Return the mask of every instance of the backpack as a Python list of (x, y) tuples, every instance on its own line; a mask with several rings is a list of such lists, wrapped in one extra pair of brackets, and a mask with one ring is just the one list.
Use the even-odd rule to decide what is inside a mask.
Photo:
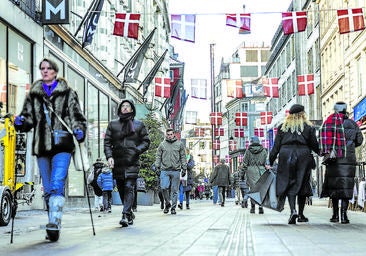
[(94, 194), (97, 196), (102, 196), (102, 189), (98, 186), (97, 181), (99, 175), (102, 171), (103, 167), (105, 166), (103, 162), (97, 160), (97, 162), (93, 164), (90, 174), (88, 175), (87, 182), (92, 188), (93, 186)]

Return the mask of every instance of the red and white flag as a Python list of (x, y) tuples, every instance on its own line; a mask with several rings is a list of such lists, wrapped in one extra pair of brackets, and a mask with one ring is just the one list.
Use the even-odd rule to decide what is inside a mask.
[(263, 78), (262, 81), (263, 86), (264, 90), (264, 96), (274, 98), (278, 98), (279, 96), (278, 79), (279, 78)]
[(286, 35), (299, 32), (305, 31), (307, 24), (307, 13), (302, 11), (298, 12), (283, 12), (282, 15), (282, 25), (285, 36)]
[(237, 149), (237, 142), (234, 140), (229, 140), (229, 151), (232, 151)]
[(235, 128), (234, 131), (234, 136), (237, 137), (244, 137), (244, 129), (242, 128)]
[(170, 78), (155, 77), (155, 96), (167, 98), (171, 97), (170, 96)]
[(243, 154), (239, 154), (238, 159), (239, 163), (242, 163), (244, 159), (244, 155)]
[(205, 132), (205, 128), (195, 128), (195, 135), (199, 137), (203, 137)]
[(181, 40), (191, 42), (195, 42), (195, 15), (194, 15), (188, 14), (190, 15), (171, 15), (171, 37)]
[(226, 155), (225, 158), (225, 162), (229, 164), (230, 162), (230, 158), (231, 160), (230, 155)]
[(264, 129), (262, 128), (254, 128), (254, 135), (258, 137), (264, 137)]
[(246, 140), (245, 143), (245, 147), (247, 150), (250, 144), (250, 141)]
[(140, 14), (122, 13), (116, 13), (116, 17), (114, 27), (113, 35), (131, 38), (138, 39), (139, 23), (140, 18)]
[(213, 142), (212, 149), (215, 150), (220, 150), (220, 140), (213, 140)]
[(260, 112), (261, 125), (271, 124), (270, 123), (272, 122), (272, 118), (273, 118), (272, 112)]
[(339, 33), (342, 34), (361, 30), (365, 29), (364, 19), (363, 12), (362, 8), (356, 8), (352, 9), (347, 9), (337, 10)]
[(237, 126), (247, 126), (247, 113), (245, 112), (238, 112), (236, 113), (235, 114), (235, 121)]
[(301, 96), (314, 94), (314, 75), (312, 74), (308, 74), (306, 75), (299, 75), (297, 76), (298, 84), (298, 95)]
[(217, 136), (224, 136), (224, 128), (214, 128), (214, 134), (215, 138)]
[(263, 139), (261, 142), (261, 143), (263, 147), (268, 149), (269, 148), (269, 144), (270, 144), (268, 139)]
[(243, 89), (242, 80), (227, 80), (227, 97), (238, 98), (240, 99), (243, 98)]
[(220, 112), (211, 112), (210, 115), (210, 119), (211, 125), (222, 125), (222, 113)]
[(246, 13), (240, 13), (242, 14), (236, 13), (238, 14), (226, 14), (226, 25), (229, 26), (238, 28), (242, 31), (250, 31), (251, 15), (252, 14)]

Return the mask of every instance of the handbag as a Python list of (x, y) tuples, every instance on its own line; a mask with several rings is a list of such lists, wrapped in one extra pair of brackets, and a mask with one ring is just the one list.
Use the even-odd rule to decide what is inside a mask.
[[(51, 106), (47, 106), (50, 110), (58, 119), (67, 130), (62, 132), (67, 132), (71, 137), (71, 141), (69, 141), (69, 148), (70, 146), (72, 150), (72, 145), (74, 145), (74, 151), (72, 156), (75, 168), (78, 171), (86, 171), (90, 169), (90, 165), (87, 147), (85, 146), (85, 142), (83, 142), (79, 143), (73, 133), (72, 130), (61, 118), (53, 109)], [(43, 105), (46, 116), (47, 122), (51, 128), (51, 124), (47, 108), (45, 104), (45, 102)]]
[(322, 162), (323, 165), (330, 165), (336, 162), (337, 157), (336, 153), (334, 149), (332, 149), (331, 152), (324, 155)]
[(51, 125), (51, 121), (48, 110), (44, 102), (43, 104), (44, 112), (45, 114), (47, 123), (52, 135), (52, 148), (56, 150), (63, 150), (68, 151), (72, 150), (73, 141), (72, 134), (71, 135), (68, 131), (60, 130), (53, 130)]
[(143, 177), (138, 177), (136, 181), (136, 188), (137, 192), (142, 192), (146, 193), (147, 191), (146, 187), (146, 183)]

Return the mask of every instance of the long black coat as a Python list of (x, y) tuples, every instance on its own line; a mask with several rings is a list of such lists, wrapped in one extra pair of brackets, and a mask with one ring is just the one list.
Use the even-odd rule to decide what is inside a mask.
[(278, 127), (278, 132), (275, 138), (274, 145), (269, 155), (270, 166), (271, 164), (272, 166), (278, 155), (278, 166), (276, 184), (276, 192), (277, 196), (290, 195), (295, 195), (308, 196), (312, 195), (312, 192), (310, 184), (310, 176), (313, 163), (313, 158), (311, 152), (312, 150), (319, 155), (319, 143), (318, 143), (314, 128), (304, 123), (304, 128), (303, 132), (297, 132), (293, 133), (289, 132), (284, 132), (281, 130), (282, 124)]
[[(114, 160), (113, 176), (115, 179), (136, 178), (138, 177), (140, 163), (139, 162), (139, 156), (149, 148), (150, 142), (149, 136), (144, 124), (142, 121), (135, 119), (133, 120), (133, 124), (135, 132), (131, 134), (124, 137), (122, 135), (122, 122), (119, 118), (111, 121), (108, 125), (105, 136), (104, 143), (104, 152), (107, 159), (113, 156)], [(118, 109), (120, 110), (120, 106)]]
[[(72, 130), (79, 128), (86, 134), (86, 119), (82, 113), (77, 94), (73, 89), (68, 86), (66, 80), (59, 78), (57, 78), (58, 84), (49, 98), (43, 88), (42, 81), (40, 80), (34, 82), (25, 100), (22, 111), (19, 115), (24, 116), (25, 119), (24, 124), (19, 126), (15, 125), (16, 131), (27, 132), (34, 128), (33, 139), (33, 155), (40, 156), (53, 155), (62, 151), (53, 149), (52, 146), (52, 135), (51, 130), (46, 120), (43, 105), (45, 99), (50, 102), (54, 110)], [(52, 130), (62, 130), (66, 131), (66, 129), (56, 116), (51, 112), (49, 112), (51, 122)], [(72, 152), (74, 147), (73, 143), (69, 150), (61, 150), (64, 152)]]
[(354, 180), (356, 167), (356, 159), (355, 148), (361, 145), (363, 141), (363, 136), (358, 126), (354, 121), (349, 119), (345, 119), (343, 124), (345, 132), (346, 144), (346, 152), (344, 158), (337, 158), (336, 162), (326, 167), (325, 177), (322, 190), (321, 197), (326, 197), (347, 199), (351, 199), (353, 195)]

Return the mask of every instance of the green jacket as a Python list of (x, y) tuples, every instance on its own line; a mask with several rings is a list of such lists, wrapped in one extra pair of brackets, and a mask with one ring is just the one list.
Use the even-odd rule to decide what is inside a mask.
[(187, 170), (187, 163), (185, 151), (185, 148), (182, 142), (175, 138), (172, 140), (168, 140), (166, 139), (162, 142), (160, 144), (157, 150), (155, 165), (157, 169), (164, 170), (175, 170), (180, 171), (181, 169), (186, 170)]

